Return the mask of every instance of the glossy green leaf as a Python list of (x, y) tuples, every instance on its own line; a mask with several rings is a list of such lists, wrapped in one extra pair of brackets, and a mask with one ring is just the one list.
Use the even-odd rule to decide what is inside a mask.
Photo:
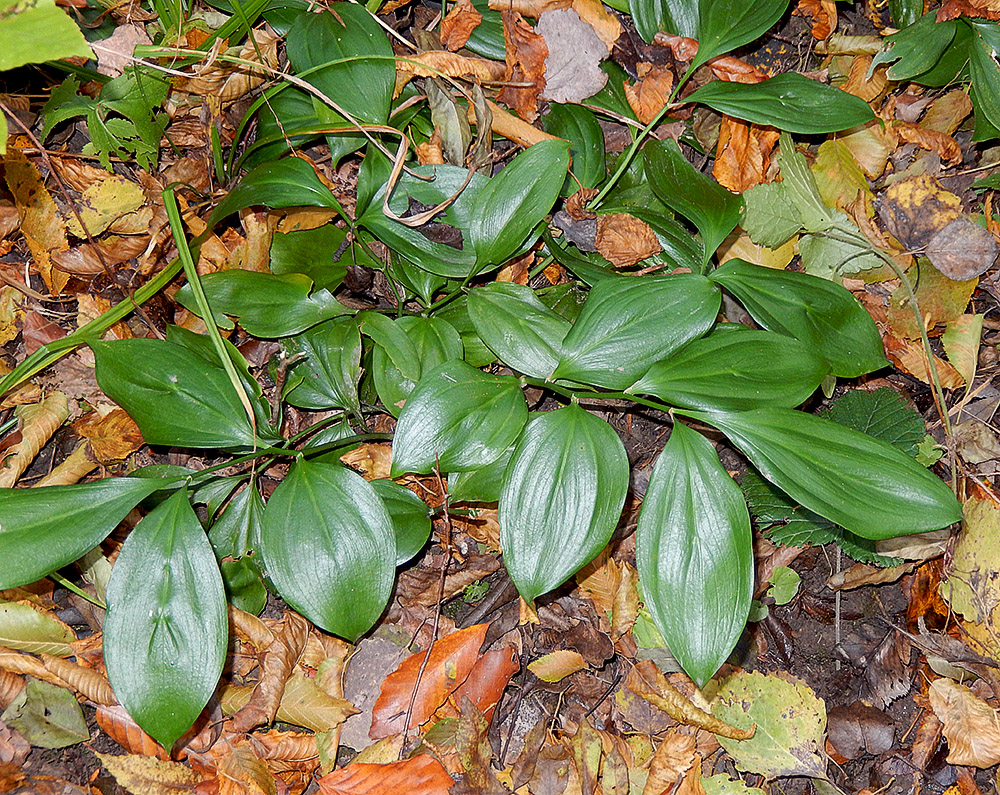
[(362, 333), (370, 338), (382, 348), (394, 365), (404, 377), (414, 381), (419, 380), (421, 369), (419, 355), (413, 342), (406, 333), (403, 326), (393, 319), (374, 311), (367, 311), (357, 315)]
[(886, 366), (881, 338), (871, 317), (847, 289), (828, 280), (806, 274), (770, 269), (732, 258), (714, 271), (709, 278), (727, 289), (744, 305), (755, 321), (768, 330), (792, 336), (811, 347), (830, 363), (832, 374), (843, 377), (856, 377)]
[(829, 364), (808, 346), (791, 337), (767, 331), (755, 331), (733, 324), (725, 324), (705, 337), (693, 341), (666, 359), (653, 365), (642, 378), (625, 391), (634, 394), (647, 394), (681, 407), (708, 410), (741, 411), (770, 406), (791, 408), (799, 405), (813, 394), (829, 371)]
[(874, 113), (865, 101), (844, 91), (805, 77), (795, 72), (787, 72), (755, 84), (715, 80), (701, 87), (687, 96), (684, 101), (704, 104), (721, 113), (753, 123), (773, 126), (793, 133), (815, 134), (839, 131), (863, 124), (874, 118)]
[(377, 479), (369, 483), (381, 499), (387, 510), (394, 530), (397, 566), (403, 565), (416, 556), (423, 548), (429, 539), (432, 527), (428, 506), (411, 490), (391, 480)]
[(429, 473), (439, 466), (442, 473), (483, 467), (498, 458), (519, 435), (527, 419), (527, 405), (517, 379), (485, 374), (461, 361), (452, 361), (425, 373), (407, 401), (399, 417), (393, 442), (392, 478), (408, 472)]
[(387, 604), (394, 580), (396, 553), (391, 517), (374, 489), (361, 477), (342, 465), (299, 461), (294, 464), (285, 480), (277, 487), (267, 503), (261, 529), (261, 548), (268, 573), (282, 597), (295, 609), (322, 629), (354, 642), (375, 623)]
[(743, 413), (701, 412), (684, 412), (721, 430), (754, 464), (762, 474), (803, 506), (865, 538), (882, 539), (942, 528), (962, 519), (960, 505), (945, 484), (913, 459), (884, 442), (831, 421), (790, 409), (766, 408)]
[(559, 363), (562, 342), (572, 325), (541, 302), (529, 287), (507, 282), (496, 282), (473, 290), (468, 295), (469, 314), (479, 336), (506, 365), (517, 371), (536, 378), (548, 378)]
[(629, 480), (629, 462), (622, 442), (610, 425), (575, 405), (570, 406), (533, 417), (518, 441), (505, 474), (499, 502), (500, 539), (506, 568), (522, 597), (530, 604), (543, 594), (559, 586), (606, 547), (620, 516)]
[(732, 651), (746, 623), (753, 592), (753, 552), (749, 514), (740, 489), (721, 464), (713, 446), (706, 438), (676, 420), (669, 439), (653, 468), (636, 529), (636, 563), (644, 600), (669, 649), (700, 688), (713, 676)]
[(660, 30), (691, 38), (697, 38), (699, 29), (699, 0), (629, 0), (628, 7), (637, 31), (646, 43), (652, 43), (654, 35)]
[(219, 562), (228, 601), (236, 607), (252, 614), (259, 614), (266, 604), (267, 594), (259, 573), (258, 564), (263, 565), (260, 561), (259, 546), (264, 503), (256, 486), (251, 484), (236, 494), (210, 527), (208, 537)]
[(500, 12), (494, 9), (489, 8), (488, 0), (473, 0), (472, 4), (482, 16), (482, 21), (473, 29), (465, 48), (483, 57), (495, 60), (503, 61), (505, 57), (505, 41), (503, 24)]
[(731, 51), (758, 38), (781, 19), (790, 0), (757, 0), (751, 3), (740, 0), (700, 0), (698, 31), (699, 49), (689, 69), (693, 70), (717, 56)]
[[(360, 248), (352, 243), (349, 252), (344, 252), (338, 260), (333, 259), (336, 252), (340, 251), (345, 242), (347, 231), (330, 223), (313, 229), (273, 234), (270, 252), (270, 269), (278, 276), (293, 273), (304, 274), (312, 280), (317, 290), (325, 289), (333, 292), (343, 282), (346, 272), (346, 266), (351, 260), (350, 254), (362, 253)], [(369, 264), (366, 256), (360, 264)]]
[(450, 473), (448, 479), (448, 493), (452, 502), (472, 502), (491, 503), (499, 500), (504, 475), (514, 448), (511, 446), (493, 462), (479, 469)]
[[(997, 137), (996, 130), (1000, 128), (1000, 72), (1000, 68), (996, 61), (996, 51), (994, 47), (998, 45), (998, 37), (994, 35), (988, 39), (981, 33), (986, 25), (976, 25), (976, 34), (972, 40), (970, 66), (973, 88), (971, 95), (976, 116), (976, 127), (973, 141), (987, 140)], [(984, 118), (988, 125), (981, 124), (980, 117)]]
[(543, 119), (544, 131), (570, 142), (571, 169), (572, 173), (564, 182), (561, 192), (564, 196), (568, 196), (580, 188), (594, 188), (606, 178), (604, 133), (593, 111), (578, 104), (550, 103), (549, 112)]
[(373, 349), (372, 374), (378, 396), (388, 411), (398, 417), (403, 406), (423, 374), (446, 362), (461, 359), (463, 354), (462, 338), (450, 323), (438, 317), (428, 318), (416, 316), (403, 316), (394, 322), (395, 326), (402, 331), (411, 343), (414, 351), (413, 358), (407, 362), (408, 372), (415, 371), (416, 378), (409, 378), (396, 366), (389, 350), (377, 341)]
[(77, 560), (99, 544), (138, 503), (156, 491), (174, 486), (178, 482), (175, 477), (167, 480), (125, 477), (104, 479), (89, 483), (28, 489), (0, 489), (0, 547), (5, 551), (0, 560), (0, 589), (11, 588), (33, 582)]
[(714, 323), (721, 304), (720, 292), (704, 277), (693, 274), (679, 274), (656, 278), (639, 278), (623, 277), (600, 282), (593, 287), (580, 316), (564, 340), (559, 364), (551, 377), (619, 390), (629, 387), (655, 363), (665, 358), (686, 343), (704, 334)]
[(470, 231), (478, 259), (479, 269), (501, 264), (518, 250), (535, 228), (552, 208), (559, 194), (569, 163), (569, 145), (564, 141), (545, 140), (532, 146), (518, 155), (494, 177), (488, 181), (476, 195)]
[(885, 63), (892, 63), (886, 73), (891, 80), (906, 80), (927, 72), (935, 66), (956, 35), (957, 23), (953, 20), (936, 23), (936, 11), (930, 11), (915, 22), (886, 38), (883, 50), (874, 57), (871, 69)]
[[(218, 314), (236, 316), (244, 330), (257, 337), (272, 338), (294, 335), (323, 321), (348, 313), (349, 309), (338, 302), (327, 289), (312, 291), (312, 281), (308, 276), (296, 273), (276, 275), (238, 269), (231, 269), (202, 276), (202, 283), (218, 325), (226, 329), (233, 326)], [(194, 313), (197, 309), (190, 286), (185, 285), (177, 294), (177, 300)]]
[(129, 534), (113, 567), (107, 591), (107, 611), (104, 624), (104, 656), (110, 682), (119, 701), (146, 732), (168, 749), (192, 725), (218, 685), (228, 645), (228, 621), (224, 588), (212, 548), (183, 489), (148, 514)]
[(331, 208), (343, 214), (340, 205), (327, 187), (320, 181), (312, 167), (302, 159), (293, 157), (259, 165), (246, 174), (215, 208), (209, 218), (207, 226), (211, 228), (224, 218), (244, 208), (258, 205), (274, 208), (282, 208), (296, 206), (317, 206)]
[(669, 207), (692, 221), (701, 233), (704, 249), (703, 262), (707, 263), (718, 247), (739, 222), (742, 200), (693, 167), (684, 157), (675, 141), (668, 139), (664, 141), (649, 141), (644, 148), (644, 169), (650, 184), (657, 198)]
[(889, 0), (890, 19), (893, 26), (899, 29), (903, 28), (916, 22), (920, 17), (923, 10), (923, 4), (922, 0)]
[(443, 306), (435, 312), (435, 317), (446, 321), (459, 332), (464, 352), (463, 357), (466, 362), (475, 367), (483, 367), (495, 361), (496, 357), (480, 338), (468, 313), (467, 295), (462, 295)]
[(284, 397), (293, 406), (314, 410), (343, 409), (359, 413), (358, 383), (361, 376), (362, 343), (357, 321), (353, 318), (338, 318), (324, 322), (288, 339), (286, 345), (289, 354), (303, 357), (302, 361), (294, 366), (291, 372), (294, 378), (303, 377)]
[(95, 341), (90, 343), (95, 355), (97, 381), (104, 393), (125, 410), (139, 427), (146, 442), (155, 445), (201, 448), (253, 448), (255, 440), (246, 412), (228, 376), (221, 366), (212, 364), (183, 346), (172, 342), (149, 339), (128, 339), (109, 342)]
[(662, 250), (643, 261), (643, 266), (650, 267), (657, 265), (663, 266), (664, 272), (669, 272), (677, 268), (687, 268), (694, 272), (699, 272), (702, 266), (703, 250), (700, 243), (682, 222), (663, 213), (641, 208), (634, 207), (621, 209), (647, 224), (654, 231)]

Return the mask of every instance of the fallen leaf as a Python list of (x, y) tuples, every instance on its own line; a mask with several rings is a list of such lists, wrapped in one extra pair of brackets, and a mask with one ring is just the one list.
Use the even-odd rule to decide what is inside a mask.
[(598, 0), (573, 0), (572, 7), (579, 17), (591, 27), (605, 45), (607, 52), (609, 52), (622, 33), (622, 27), (617, 17), (612, 13)]
[(825, 778), (826, 764), (822, 751), (827, 718), (825, 704), (804, 682), (788, 675), (741, 671), (723, 681), (712, 706), (713, 715), (737, 726), (756, 725), (758, 731), (750, 738), (739, 742), (720, 735), (719, 742), (734, 759), (739, 770), (760, 774), (767, 780), (782, 776), (807, 776), (820, 779)]
[(145, 193), (139, 184), (118, 176), (110, 175), (103, 181), (94, 183), (85, 188), (76, 206), (77, 213), (68, 215), (66, 222), (67, 232), (78, 238), (86, 237), (84, 228), (93, 238), (102, 233), (114, 222), (140, 209), (145, 202)]
[(859, 701), (845, 707), (840, 706), (829, 709), (827, 736), (829, 741), (839, 755), (847, 760), (856, 759), (865, 754), (878, 756), (893, 747), (895, 740), (895, 722), (883, 711)]
[(815, 39), (821, 41), (827, 39), (836, 28), (837, 20), (837, 13), (834, 0), (799, 0), (793, 12), (794, 15), (810, 18), (812, 34)]
[(490, 724), (468, 699), (463, 699), (461, 706), (461, 712), (455, 734), (455, 746), (465, 773), (464, 779), (455, 790), (451, 790), (451, 795), (507, 795), (508, 790), (500, 784), (492, 768), (493, 753), (488, 734)]
[(340, 457), (340, 461), (356, 470), (367, 480), (371, 480), (388, 478), (391, 466), (392, 446), (387, 444), (364, 443), (346, 453)]
[(879, 567), (857, 562), (848, 568), (834, 574), (827, 579), (827, 586), (834, 591), (850, 590), (867, 585), (877, 585), (896, 581), (916, 568), (916, 562), (908, 562), (897, 566), (887, 567)]
[(138, 427), (125, 411), (116, 407), (104, 406), (86, 414), (72, 424), (74, 431), (87, 440), (91, 451), (97, 461), (105, 464), (122, 460), (145, 444)]
[(67, 397), (63, 392), (55, 391), (46, 396), (40, 403), (20, 406), (14, 411), (19, 420), (21, 440), (3, 452), (3, 464), (0, 468), (0, 488), (12, 488), (46, 443), (69, 416), (69, 407)]
[(975, 464), (981, 464), (991, 461), (1000, 460), (1000, 441), (997, 436), (989, 427), (978, 420), (969, 420), (953, 427), (952, 441), (959, 456), (968, 463)]
[(942, 341), (949, 360), (962, 375), (967, 387), (971, 386), (975, 377), (981, 343), (984, 315), (972, 314), (964, 314), (949, 322), (945, 331), (942, 335)]
[(922, 129), (952, 136), (956, 132), (963, 122), (973, 111), (973, 106), (967, 91), (960, 89), (954, 89), (934, 100), (927, 109), (918, 126)]
[(144, 795), (179, 795), (186, 792), (194, 793), (197, 786), (203, 778), (187, 766), (181, 763), (128, 754), (119, 755), (105, 754), (94, 751), (95, 755), (123, 788), (131, 792), (140, 792)]
[(126, 67), (135, 63), (134, 52), (137, 45), (149, 45), (153, 43), (140, 25), (129, 24), (118, 24), (111, 36), (102, 40), (91, 42), (91, 46), (98, 55), (98, 73), (112, 77), (119, 77)]
[(949, 134), (925, 128), (921, 126), (898, 122), (892, 126), (892, 131), (903, 141), (914, 144), (922, 148), (936, 153), (950, 165), (958, 165), (963, 161), (963, 154), (957, 141)]
[(388, 764), (351, 764), (317, 780), (322, 795), (395, 795), (404, 791), (408, 795), (446, 795), (454, 782), (437, 760), (426, 753), (405, 760)]
[(520, 670), (520, 662), (516, 649), (510, 646), (488, 652), (480, 657), (473, 666), (464, 682), (449, 696), (448, 701), (436, 714), (440, 716), (457, 716), (463, 699), (468, 699), (489, 721), (512, 676)]
[(697, 754), (695, 738), (690, 735), (680, 733), (677, 729), (668, 730), (657, 748), (649, 767), (649, 775), (643, 790), (643, 795), (658, 795), (671, 790), (693, 766)]
[[(975, 278), (963, 281), (951, 279), (924, 259), (918, 259), (918, 273), (910, 272), (909, 277), (915, 284), (915, 293), (923, 322), (927, 329), (931, 330), (940, 325), (945, 325), (963, 316), (977, 285)], [(916, 340), (922, 336), (909, 300), (908, 290), (900, 284), (893, 292), (889, 299), (887, 321), (892, 334), (905, 339)]]
[[(407, 657), (383, 682), (379, 696), (372, 711), (373, 718), (369, 736), (373, 739), (379, 739), (420, 725), (444, 703), (449, 694), (464, 682), (476, 662), (488, 628), (488, 624), (479, 624), (452, 633), (434, 643), (429, 655), (424, 650)], [(408, 726), (406, 720), (417, 677), (426, 656), (427, 660), (416, 692)]]
[(445, 51), (435, 50), (397, 58), (396, 63), (397, 73), (396, 90), (397, 94), (407, 82), (414, 77), (428, 77), (444, 75), (449, 77), (473, 79), (477, 81), (495, 82), (504, 79), (505, 66), (496, 61), (480, 58), (468, 57)]
[(848, 133), (838, 135), (833, 139), (841, 143), (849, 149), (855, 160), (866, 176), (871, 180), (878, 179), (885, 170), (889, 157), (896, 147), (896, 139), (880, 120), (876, 119), (861, 128)]
[(475, 9), (470, 0), (458, 0), (450, 9), (441, 22), (440, 38), (442, 46), (453, 53), (465, 46), (472, 32), (482, 22), (482, 14)]
[(85, 698), (98, 705), (111, 706), (118, 702), (105, 676), (96, 670), (41, 651), (39, 655), (45, 669), (58, 677)]
[[(910, 339), (900, 339), (891, 334), (886, 334), (883, 338), (883, 343), (887, 357), (897, 368), (927, 384), (932, 383), (928, 362), (921, 343)], [(964, 386), (965, 380), (961, 373), (952, 365), (935, 354), (933, 358), (939, 381), (944, 389), (958, 389)]]
[(24, 314), (24, 300), (21, 293), (10, 286), (3, 286), (0, 290), (0, 345), (4, 345), (16, 338), (20, 331), (18, 324)]
[(600, 215), (597, 219), (597, 229), (595, 243), (598, 251), (616, 267), (623, 268), (633, 266), (644, 259), (659, 253), (661, 247), (654, 231), (644, 222), (630, 215), (622, 213)]
[(974, 279), (993, 267), (1000, 252), (1000, 246), (991, 234), (981, 226), (970, 219), (963, 216), (951, 221), (932, 237), (925, 248), (925, 254), (934, 266), (950, 279), (961, 282)]
[(951, 764), (987, 768), (1000, 763), (1000, 713), (974, 694), (970, 689), (947, 678), (940, 678), (931, 683), (928, 694), (932, 709), (943, 725), (943, 731), (949, 747), (947, 761)]
[(771, 155), (780, 135), (779, 130), (750, 123), (723, 115), (719, 131), (716, 159), (713, 168), (713, 175), (720, 184), (733, 192), (740, 193), (765, 181)]
[(640, 61), (636, 68), (638, 79), (635, 84), (623, 83), (624, 91), (629, 105), (641, 123), (646, 124), (650, 123), (663, 108), (673, 88), (674, 76), (671, 68)]
[(762, 266), (780, 270), (784, 269), (792, 260), (796, 253), (796, 244), (799, 238), (797, 234), (776, 249), (756, 244), (750, 238), (743, 230), (738, 227), (723, 242), (718, 251), (718, 255), (720, 264), (730, 259), (737, 258)]
[[(492, 133), (508, 139), (522, 146), (527, 147), (544, 140), (562, 140), (555, 136), (543, 131), (504, 109), (490, 100), (486, 100), (486, 105), (490, 111), (491, 119), (490, 124)], [(471, 105), (466, 112), (470, 123), (476, 123), (475, 110)]]
[(30, 753), (30, 744), (15, 730), (5, 725), (0, 725), (0, 763), (20, 766)]
[(535, 32), (543, 37), (547, 53), (544, 64), (544, 87), (540, 94), (541, 98), (560, 103), (579, 102), (594, 95), (605, 86), (608, 76), (600, 67), (600, 63), (608, 54), (608, 48), (591, 26), (582, 20), (576, 10), (571, 8), (548, 11), (541, 15), (535, 27)]
[(935, 178), (924, 175), (897, 181), (889, 186), (882, 195), (879, 213), (891, 233), (911, 250), (918, 250), (927, 245), (935, 234), (961, 215), (961, 200), (957, 195), (943, 189)]
[(638, 577), (636, 569), (627, 563), (622, 563), (621, 568), (621, 580), (615, 593), (611, 611), (611, 638), (616, 641), (631, 631), (637, 618), (639, 609)]
[(122, 706), (105, 706), (98, 707), (96, 714), (96, 722), (103, 732), (129, 753), (145, 757), (153, 757), (164, 761), (170, 759), (169, 753), (158, 743), (139, 727)]
[(872, 70), (871, 65), (873, 59), (871, 55), (858, 55), (852, 60), (847, 82), (842, 86), (843, 90), (869, 103), (876, 103), (887, 94), (891, 86), (886, 76), (887, 66), (881, 65)]
[(1000, 19), (1000, 9), (995, 0), (946, 0), (937, 11), (936, 22), (942, 22), (962, 16), (995, 20)]
[(418, 144), (415, 149), (418, 161), (420, 165), (442, 165), (446, 163), (442, 148), (442, 140), (440, 129), (435, 127), (431, 137), (425, 142)]
[(536, 18), (548, 11), (567, 8), (572, 5), (572, 0), (489, 0), (488, 6), (491, 10), (500, 11), (512, 11), (526, 17)]
[(582, 656), (576, 651), (567, 649), (554, 651), (539, 658), (528, 664), (528, 670), (543, 681), (551, 683), (560, 681), (570, 675), (586, 668), (586, 663)]
[(824, 203), (832, 208), (846, 211), (858, 199), (859, 193), (871, 200), (873, 196), (864, 173), (856, 160), (852, 151), (842, 139), (833, 138), (821, 143), (811, 170)]
[(528, 85), (517, 87), (504, 84), (496, 99), (514, 110), (526, 123), (534, 122), (538, 116), (538, 97), (545, 87), (545, 61), (549, 54), (544, 38), (539, 34), (515, 11), (503, 10), (502, 15), (506, 52), (506, 69), (501, 79), (506, 83), (523, 83)]

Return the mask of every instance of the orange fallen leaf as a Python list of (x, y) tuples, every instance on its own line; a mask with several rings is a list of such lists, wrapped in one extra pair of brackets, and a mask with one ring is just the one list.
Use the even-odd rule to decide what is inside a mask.
[[(733, 56), (723, 55), (712, 59), (706, 64), (716, 78), (733, 82), (755, 83), (762, 82), (769, 78), (768, 74), (744, 61)], [(686, 62), (693, 60), (698, 51), (698, 40), (673, 34), (668, 34), (661, 31), (654, 36), (654, 44), (670, 48), (675, 60)]]
[(953, 166), (962, 163), (963, 157), (960, 146), (952, 136), (948, 134), (913, 124), (902, 122), (896, 122), (891, 127), (892, 131), (902, 140), (938, 154), (942, 160)]
[[(490, 100), (487, 100), (487, 106), (491, 113), (491, 131), (495, 134), (508, 139), (522, 146), (527, 147), (544, 140), (562, 140), (557, 137), (545, 132), (506, 110)], [(469, 123), (476, 123), (474, 108), (470, 105), (467, 112)]]
[(440, 37), (442, 46), (453, 53), (465, 46), (472, 32), (482, 21), (482, 14), (475, 9), (470, 0), (459, 0), (448, 12), (446, 16), (442, 19)]
[[(912, 340), (901, 340), (890, 334), (886, 334), (883, 338), (883, 342), (887, 356), (897, 368), (927, 384), (932, 383), (928, 363), (921, 344)], [(935, 355), (934, 362), (942, 387), (946, 389), (958, 389), (964, 386), (965, 380), (959, 371), (947, 361)]]
[(538, 98), (545, 85), (545, 61), (548, 55), (548, 48), (543, 37), (535, 32), (531, 26), (515, 11), (503, 11), (502, 16), (506, 50), (506, 70), (503, 78), (505, 82), (529, 84), (525, 87), (503, 86), (497, 97), (498, 101), (515, 110), (521, 118), (530, 123), (538, 117)]
[(598, 216), (595, 244), (599, 253), (607, 259), (616, 267), (623, 268), (633, 266), (642, 260), (659, 252), (661, 247), (653, 230), (644, 222), (628, 214), (616, 213)]
[(90, 449), (98, 462), (107, 463), (123, 460), (142, 446), (144, 441), (138, 427), (125, 411), (119, 408), (106, 407), (90, 412), (72, 424), (73, 429), (88, 441)]
[(476, 662), (465, 681), (449, 696), (448, 701), (437, 713), (439, 717), (459, 715), (457, 707), (465, 697), (474, 704), (487, 720), (491, 718), (494, 710), (511, 678), (521, 667), (515, 647), (507, 647), (487, 652)]
[(695, 737), (681, 733), (676, 729), (670, 729), (665, 734), (663, 739), (658, 746), (649, 766), (649, 776), (643, 790), (643, 795), (658, 795), (666, 791), (673, 791), (674, 786), (692, 769), (697, 755)]
[[(420, 725), (442, 705), (450, 694), (463, 683), (479, 658), (479, 651), (484, 641), (488, 625), (480, 624), (454, 632), (435, 643), (428, 656), (425, 651), (417, 652), (406, 659), (383, 682), (380, 694), (373, 709), (373, 718), (369, 736), (373, 739), (380, 739)], [(413, 693), (424, 657), (428, 658), (413, 699)], [(413, 703), (409, 725), (406, 724), (406, 717), (412, 699)]]
[(729, 190), (739, 193), (764, 182), (770, 161), (770, 155), (778, 140), (779, 132), (773, 128), (753, 124), (724, 115), (720, 127), (716, 158), (713, 173), (717, 181)]
[(811, 19), (812, 34), (815, 39), (821, 41), (827, 39), (836, 28), (837, 20), (837, 14), (834, 0), (799, 0), (793, 14)]
[(557, 682), (572, 674), (585, 668), (586, 664), (581, 654), (574, 650), (565, 649), (552, 652), (541, 657), (528, 664), (528, 670), (541, 680), (550, 683)]
[(663, 108), (669, 98), (674, 82), (674, 73), (669, 67), (659, 66), (641, 61), (637, 66), (638, 81), (634, 85), (624, 82), (624, 90), (627, 101), (641, 123), (646, 124), (650, 123)]
[(970, 765), (984, 769), (1000, 763), (1000, 712), (992, 708), (967, 687), (946, 678), (940, 678), (931, 683), (928, 694), (931, 706), (943, 726), (943, 731), (949, 746), (948, 763), (958, 765)]
[(609, 52), (621, 34), (622, 27), (617, 17), (612, 13), (598, 0), (573, 0), (572, 7), (583, 21), (590, 25), (608, 48)]
[(886, 75), (887, 67), (883, 65), (871, 70), (872, 56), (868, 55), (860, 55), (855, 57), (851, 65), (847, 83), (842, 87), (846, 92), (858, 97), (869, 103), (874, 103), (883, 98), (889, 92), (890, 84)]
[(946, 0), (939, 9), (936, 18), (937, 23), (963, 16), (996, 20), (1000, 19), (1000, 4), (995, 0)]
[(150, 757), (166, 761), (170, 759), (169, 753), (158, 743), (140, 728), (122, 706), (100, 706), (96, 713), (96, 721), (98, 725), (108, 736), (129, 753)]
[(444, 156), (442, 148), (442, 139), (439, 127), (435, 127), (431, 137), (425, 142), (421, 143), (416, 146), (416, 154), (420, 165), (441, 165), (446, 162)]
[(439, 762), (428, 754), (422, 754), (406, 760), (385, 764), (353, 764), (322, 777), (317, 781), (322, 795), (396, 795), (401, 792), (410, 795), (446, 795), (454, 782)]

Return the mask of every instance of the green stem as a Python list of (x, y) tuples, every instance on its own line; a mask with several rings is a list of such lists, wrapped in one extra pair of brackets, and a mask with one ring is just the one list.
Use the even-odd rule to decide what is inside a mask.
[(47, 576), (58, 584), (90, 603), (102, 609), (106, 609), (106, 604), (100, 600), (84, 591), (57, 572), (52, 572)]
[(654, 400), (641, 397), (623, 392), (587, 390), (574, 389), (554, 384), (545, 380), (521, 375), (520, 380), (525, 384), (549, 390), (572, 400), (605, 400), (614, 399), (627, 401), (666, 412), (675, 410), (674, 406)]

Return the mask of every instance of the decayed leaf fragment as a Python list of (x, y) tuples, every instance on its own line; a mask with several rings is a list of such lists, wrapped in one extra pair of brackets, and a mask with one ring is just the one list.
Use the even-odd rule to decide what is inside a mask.
[(583, 21), (575, 9), (561, 9), (545, 13), (541, 16), (535, 29), (544, 39), (548, 53), (545, 62), (544, 89), (541, 93), (542, 98), (561, 103), (578, 102), (592, 96), (602, 89), (607, 81), (607, 74), (600, 69), (600, 62), (608, 55), (608, 48), (590, 25)]
[(20, 407), (16, 412), (20, 422), (20, 441), (2, 453), (3, 463), (0, 469), (0, 488), (12, 488), (17, 481), (41, 449), (69, 416), (68, 398), (61, 392), (52, 392), (39, 403)]
[(131, 792), (141, 792), (150, 795), (178, 795), (185, 792), (194, 793), (194, 789), (203, 779), (189, 767), (181, 763), (128, 754), (117, 755), (94, 753), (121, 786)]
[(722, 186), (739, 193), (764, 182), (770, 161), (770, 155), (778, 141), (780, 133), (774, 128), (753, 124), (724, 115), (720, 127), (716, 158), (712, 174)]
[(799, 0), (793, 12), (794, 15), (811, 18), (812, 35), (815, 39), (821, 41), (827, 39), (836, 28), (837, 22), (837, 13), (834, 0)]
[(595, 244), (599, 253), (617, 267), (622, 268), (633, 266), (644, 259), (658, 253), (661, 249), (658, 239), (652, 229), (644, 222), (628, 214), (619, 213), (598, 216)]
[(442, 19), (440, 36), (442, 45), (449, 51), (454, 52), (465, 46), (472, 32), (482, 22), (482, 14), (475, 9), (470, 0), (460, 0), (451, 7), (446, 16)]
[(943, 725), (943, 730), (949, 746), (948, 763), (986, 768), (1000, 763), (1000, 713), (974, 694), (970, 689), (947, 678), (940, 678), (931, 683), (929, 693), (931, 707)]
[(656, 66), (650, 63), (640, 62), (636, 68), (639, 79), (634, 85), (627, 83), (623, 84), (625, 95), (629, 105), (641, 123), (648, 124), (662, 110), (673, 88), (674, 78), (673, 71), (668, 67)]
[(544, 38), (533, 29), (517, 12), (504, 10), (502, 14), (506, 51), (506, 68), (501, 79), (507, 82), (528, 85), (520, 87), (505, 84), (496, 99), (511, 108), (525, 121), (531, 123), (538, 117), (538, 96), (545, 87), (545, 61), (548, 56), (548, 50)]

